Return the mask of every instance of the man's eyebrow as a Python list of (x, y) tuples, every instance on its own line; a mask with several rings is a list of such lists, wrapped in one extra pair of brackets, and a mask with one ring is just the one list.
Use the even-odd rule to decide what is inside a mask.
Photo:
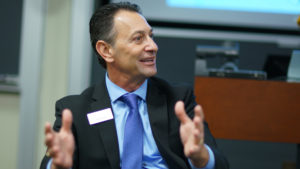
[[(147, 34), (147, 32), (143, 30), (139, 30), (135, 31), (132, 35), (139, 34), (137, 33), (143, 34)], [(150, 33), (152, 34), (153, 33), (153, 29), (151, 28), (149, 32)]]
[(142, 30), (138, 30), (134, 32), (133, 35), (136, 34), (144, 34), (146, 32)]

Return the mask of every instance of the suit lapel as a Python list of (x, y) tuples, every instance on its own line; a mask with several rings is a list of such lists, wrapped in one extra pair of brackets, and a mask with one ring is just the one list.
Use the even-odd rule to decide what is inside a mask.
[(178, 168), (185, 169), (189, 168), (183, 160), (182, 158), (181, 158), (173, 152), (171, 151), (169, 143), (169, 133), (168, 128), (170, 124), (169, 120), (168, 109), (167, 96), (158, 86), (155, 81), (151, 80), (151, 78), (150, 77), (147, 92), (147, 102), (149, 118), (151, 125), (152, 133), (154, 137), (157, 146), (162, 156), (168, 164), (170, 168)]
[(147, 103), (149, 118), (149, 120), (151, 124), (151, 127), (154, 138), (159, 149), (162, 150), (161, 147), (168, 147), (168, 115), (166, 97), (165, 95), (161, 93), (157, 86), (152, 82), (150, 77), (147, 92), (147, 99), (146, 97)]
[[(111, 120), (100, 123), (94, 125), (98, 128), (99, 134), (99, 135), (104, 145), (103, 145), (108, 158), (112, 169), (119, 169), (120, 160), (118, 144), (118, 140), (116, 130), (115, 122), (114, 120)], [(106, 88), (105, 81), (104, 79), (95, 89), (93, 96), (93, 99), (95, 99), (95, 101), (91, 103), (91, 112), (92, 112), (112, 107), (110, 101), (108, 93)]]

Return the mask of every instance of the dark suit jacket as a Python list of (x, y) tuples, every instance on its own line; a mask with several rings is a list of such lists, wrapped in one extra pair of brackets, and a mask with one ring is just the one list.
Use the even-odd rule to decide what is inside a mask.
[[(89, 125), (87, 118), (87, 113), (96, 111), (111, 107), (110, 99), (105, 84), (104, 80), (99, 84), (87, 89), (80, 95), (68, 96), (57, 101), (56, 106), (56, 120), (53, 127), (57, 132), (61, 126), (61, 113), (63, 109), (68, 108), (72, 111), (73, 117), (73, 121), (72, 128), (75, 139), (75, 147), (73, 169), (120, 169), (120, 159), (115, 122), (114, 120), (110, 120), (93, 125)], [(160, 153), (168, 165), (170, 169), (186, 169), (190, 168), (187, 159), (184, 155), (183, 150), (183, 146), (180, 139), (179, 130), (180, 123), (175, 114), (174, 107), (177, 100), (184, 100), (186, 111), (191, 118), (194, 114), (193, 109), (196, 104), (194, 99), (193, 90), (185, 86), (174, 86), (158, 78), (153, 77), (148, 80), (148, 85), (146, 101), (148, 107), (149, 119), (154, 138)], [(224, 169), (229, 168), (227, 161), (223, 155), (219, 153), (214, 139), (210, 132), (205, 122), (205, 143), (210, 146), (215, 156), (216, 162), (216, 169)], [(40, 168), (45, 168), (49, 158), (44, 157)]]

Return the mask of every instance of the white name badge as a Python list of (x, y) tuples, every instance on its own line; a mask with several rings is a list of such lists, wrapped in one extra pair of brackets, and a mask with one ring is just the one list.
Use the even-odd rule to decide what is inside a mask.
[(87, 115), (88, 120), (90, 125), (92, 125), (103, 122), (109, 120), (113, 119), (113, 115), (111, 109), (112, 108), (108, 108), (106, 109), (105, 109), (89, 113)]

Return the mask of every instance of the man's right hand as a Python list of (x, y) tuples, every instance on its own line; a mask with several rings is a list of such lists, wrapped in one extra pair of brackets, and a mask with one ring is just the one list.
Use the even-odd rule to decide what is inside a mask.
[(66, 109), (62, 111), (62, 126), (59, 132), (55, 132), (52, 128), (50, 124), (50, 123), (47, 122), (45, 126), (45, 143), (48, 148), (47, 151), (47, 155), (51, 157), (53, 161), (52, 162), (51, 169), (69, 169), (71, 168), (73, 163), (74, 143), (74, 136), (73, 136), (71, 128), (72, 124), (72, 114), (70, 110)]

